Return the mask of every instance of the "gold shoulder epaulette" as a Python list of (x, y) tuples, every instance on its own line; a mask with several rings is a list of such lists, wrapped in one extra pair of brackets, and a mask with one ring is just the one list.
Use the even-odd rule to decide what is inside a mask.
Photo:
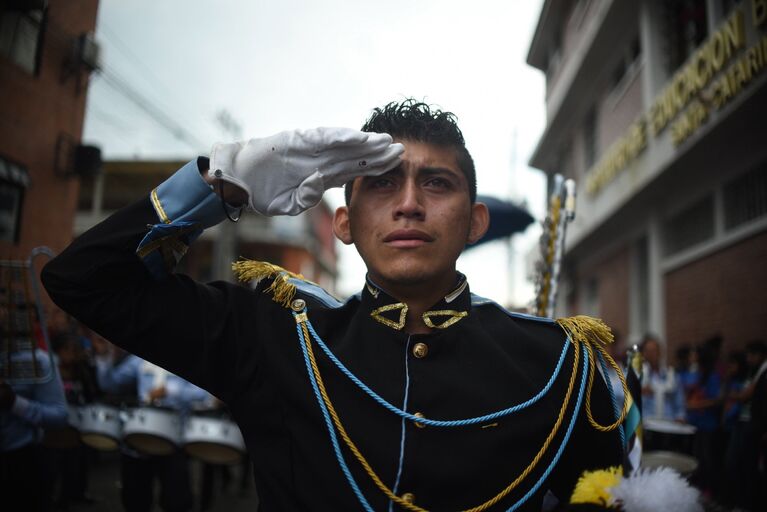
[(555, 321), (566, 333), (572, 339), (590, 345), (596, 345), (598, 342), (602, 344), (608, 344), (614, 342), (614, 337), (609, 327), (600, 319), (582, 315), (572, 317), (560, 318)]
[[(585, 398), (585, 412), (590, 425), (600, 432), (609, 432), (615, 430), (623, 423), (630, 409), (630, 394), (622, 370), (603, 346), (614, 342), (614, 337), (608, 326), (601, 319), (580, 315), (572, 317), (556, 319), (556, 323), (563, 329), (569, 338), (577, 347), (582, 343), (588, 354), (588, 381)], [(614, 422), (608, 425), (602, 425), (594, 419), (591, 409), (591, 393), (596, 365), (598, 356), (600, 359), (600, 363), (610, 365), (620, 379), (624, 395), (623, 405), (617, 418)]]
[(274, 301), (285, 307), (289, 307), (295, 295), (296, 289), (296, 285), (290, 282), (290, 278), (305, 280), (302, 275), (293, 273), (279, 266), (266, 262), (242, 259), (232, 264), (232, 269), (239, 281), (244, 282), (256, 281), (256, 283), (265, 278), (269, 278), (273, 279), (272, 284), (265, 290), (265, 293), (272, 293)]

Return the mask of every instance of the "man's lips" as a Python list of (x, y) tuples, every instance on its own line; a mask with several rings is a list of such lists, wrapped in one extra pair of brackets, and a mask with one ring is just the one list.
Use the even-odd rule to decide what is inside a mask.
[(418, 247), (431, 242), (435, 239), (430, 235), (422, 231), (415, 229), (401, 229), (399, 230), (395, 230), (384, 237), (383, 242), (392, 247), (405, 248)]

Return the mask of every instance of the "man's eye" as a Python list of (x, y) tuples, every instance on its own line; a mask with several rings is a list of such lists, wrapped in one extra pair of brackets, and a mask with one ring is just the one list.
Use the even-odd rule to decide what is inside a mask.
[(426, 183), (427, 186), (441, 188), (446, 188), (450, 187), (451, 183), (447, 180), (443, 178), (430, 178)]
[(373, 188), (386, 188), (392, 186), (393, 186), (393, 184), (392, 180), (385, 178), (376, 178), (370, 181), (370, 187)]

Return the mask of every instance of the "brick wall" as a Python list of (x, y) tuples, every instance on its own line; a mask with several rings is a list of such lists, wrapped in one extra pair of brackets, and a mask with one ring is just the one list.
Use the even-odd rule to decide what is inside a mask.
[[(630, 247), (624, 247), (579, 272), (578, 287), (585, 287), (590, 279), (596, 279), (598, 286), (598, 310), (596, 314), (625, 339), (629, 331), (629, 325)], [(580, 308), (584, 305), (574, 295), (569, 299), (570, 314), (574, 315), (585, 313)]]
[(599, 316), (612, 328), (620, 333), (623, 338), (629, 333), (629, 286), (630, 252), (628, 248), (623, 248), (600, 263), (597, 273), (597, 277), (599, 285)]
[(34, 246), (47, 245), (58, 251), (71, 241), (78, 190), (77, 178), (63, 178), (54, 175), (55, 148), (59, 134), (66, 134), (79, 142), (82, 133), (88, 75), (81, 70), (79, 88), (76, 74), (64, 78), (63, 68), (70, 51), (73, 39), (79, 34), (95, 30), (98, 0), (51, 0), (48, 4), (47, 20), (43, 37), (40, 67), (37, 75), (31, 74), (4, 57), (0, 56), (0, 104), (3, 114), (0, 118), (0, 156), (22, 165), (28, 170), (31, 183), (25, 192), (21, 216), (20, 239), (18, 245), (0, 241), (0, 258), (25, 258)]
[(666, 326), (668, 342), (671, 350), (681, 344), (696, 344), (715, 334), (721, 334), (724, 339), (724, 351), (730, 348), (741, 348), (745, 342), (757, 338), (767, 339), (767, 292), (764, 287), (767, 282), (767, 232), (763, 232), (746, 240), (668, 273), (664, 279), (666, 302)]

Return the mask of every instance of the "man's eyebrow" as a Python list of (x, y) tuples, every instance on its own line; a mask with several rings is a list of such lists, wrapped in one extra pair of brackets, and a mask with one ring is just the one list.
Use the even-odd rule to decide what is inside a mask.
[(401, 164), (396, 167), (382, 174), (378, 175), (363, 176), (364, 180), (379, 178), (383, 176), (400, 176), (404, 174), (404, 171)]
[(455, 179), (460, 181), (463, 174), (459, 171), (446, 167), (424, 167), (418, 170), (418, 175), (427, 177), (432, 176), (443, 176)]
[(428, 175), (443, 174), (459, 175), (460, 173), (452, 169), (445, 167), (423, 167), (418, 170), (418, 174), (424, 174)]

